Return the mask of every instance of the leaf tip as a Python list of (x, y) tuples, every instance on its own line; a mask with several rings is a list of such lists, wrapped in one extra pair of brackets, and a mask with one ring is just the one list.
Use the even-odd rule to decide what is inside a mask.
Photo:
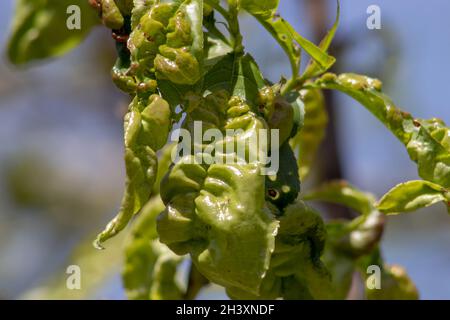
[(92, 244), (95, 249), (100, 250), (105, 250), (105, 248), (102, 244), (103, 242), (101, 238), (101, 235), (99, 235), (93, 242)]

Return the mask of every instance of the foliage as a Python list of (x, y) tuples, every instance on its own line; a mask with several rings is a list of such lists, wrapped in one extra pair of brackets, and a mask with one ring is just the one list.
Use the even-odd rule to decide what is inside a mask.
[[(125, 253), (124, 286), (130, 299), (171, 299), (192, 298), (208, 281), (223, 286), (232, 299), (346, 299), (356, 270), (366, 275), (367, 267), (374, 264), (382, 268), (382, 279), (387, 285), (376, 291), (367, 290), (367, 298), (416, 299), (418, 295), (413, 283), (401, 267), (386, 265), (382, 259), (380, 246), (386, 215), (412, 211), (441, 202), (450, 210), (450, 129), (439, 119), (420, 120), (401, 110), (382, 92), (382, 82), (362, 75), (326, 73), (336, 61), (328, 52), (339, 23), (339, 2), (336, 22), (320, 44), (316, 45), (296, 32), (291, 25), (277, 14), (278, 0), (166, 0), (90, 0), (102, 23), (112, 31), (119, 57), (112, 70), (113, 82), (132, 98), (124, 123), (126, 187), (120, 211), (95, 241), (96, 248), (123, 230), (134, 216), (140, 213), (128, 239)], [(423, 180), (406, 182), (395, 187), (379, 200), (344, 182), (330, 182), (310, 192), (300, 192), (300, 186), (312, 167), (328, 121), (322, 89), (338, 90), (357, 100), (401, 141)], [(12, 63), (21, 64), (62, 54), (78, 44), (94, 24), (85, 8), (88, 1), (79, 2), (85, 19), (82, 31), (70, 32), (61, 26), (67, 1), (19, 0), (9, 50)], [(254, 17), (282, 47), (290, 61), (292, 76), (272, 84), (265, 79), (254, 59), (243, 47), (239, 24), (239, 11), (245, 11)], [(230, 143), (245, 150), (245, 160), (234, 153), (217, 149), (215, 156), (237, 160), (233, 164), (204, 162), (210, 144), (195, 145), (191, 153), (172, 163), (171, 153), (179, 149), (166, 143), (176, 121), (193, 136), (196, 121), (201, 121), (202, 130), (214, 129), (224, 134), (213, 145), (222, 147)], [(260, 129), (279, 130), (280, 167), (278, 173), (266, 177), (261, 174), (267, 164), (261, 160), (247, 161), (257, 151), (247, 144), (253, 137), (266, 142), (265, 148), (275, 142), (257, 137)], [(330, 202), (350, 208), (359, 214), (352, 220), (324, 222), (320, 213), (311, 207), (310, 201)], [(184, 286), (177, 281), (177, 267), (186, 258), (192, 263), (189, 285)], [(311, 59), (305, 70), (300, 73), (300, 58), (303, 50)], [(217, 13), (225, 20), (226, 32), (218, 28)], [(230, 134), (228, 129), (241, 129)]]

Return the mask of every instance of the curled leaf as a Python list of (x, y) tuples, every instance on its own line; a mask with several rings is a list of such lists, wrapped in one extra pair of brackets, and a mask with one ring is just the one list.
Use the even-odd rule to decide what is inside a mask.
[(276, 96), (273, 101), (273, 110), (272, 114), (268, 120), (268, 124), (271, 129), (279, 129), (279, 144), (281, 145), (290, 138), (294, 127), (294, 109), (292, 105), (288, 100), (281, 96)]
[[(264, 176), (260, 174), (264, 166), (261, 162), (257, 161), (240, 164), (238, 160), (231, 163), (198, 164), (199, 153), (185, 156), (175, 163), (161, 185), (161, 195), (167, 209), (160, 215), (158, 222), (158, 231), (161, 241), (166, 244), (177, 254), (190, 254), (194, 263), (200, 272), (211, 281), (226, 287), (231, 286), (258, 294), (262, 279), (267, 271), (275, 240), (275, 236), (278, 224), (265, 204)], [(204, 128), (215, 128), (223, 132), (227, 129), (243, 129), (234, 135), (226, 134), (223, 139), (215, 142), (216, 146), (221, 146), (227, 141), (247, 149), (246, 154), (254, 152), (247, 143), (249, 138), (258, 133), (258, 129), (267, 127), (263, 119), (257, 117), (239, 97), (228, 98), (227, 92), (220, 91), (203, 98), (194, 96), (190, 98), (193, 105), (189, 106), (184, 125), (188, 130), (192, 130), (194, 121), (201, 120)], [(220, 148), (221, 152), (226, 156), (225, 148)]]
[(399, 184), (384, 195), (377, 205), (378, 210), (387, 214), (394, 214), (413, 211), (433, 205), (440, 202), (444, 202), (450, 208), (450, 191), (436, 184), (426, 181), (420, 180), (418, 181), (411, 181)]
[(124, 24), (124, 18), (121, 11), (117, 5), (115, 0), (101, 0), (101, 15), (102, 23), (108, 28), (113, 30), (117, 30), (122, 28)]
[(159, 53), (156, 57), (155, 62), (156, 76), (162, 79), (167, 79), (176, 84), (194, 85), (202, 75), (204, 46), (203, 31), (203, 1), (195, 0), (186, 0), (180, 6), (174, 15), (169, 20), (166, 34), (167, 40), (166, 45), (159, 47)]
[(442, 121), (433, 120), (422, 120), (413, 118), (410, 114), (403, 111), (396, 107), (392, 101), (385, 95), (381, 91), (382, 84), (379, 80), (355, 74), (342, 74), (338, 76), (331, 74), (326, 74), (319, 79), (311, 86), (327, 89), (333, 89), (341, 91), (352, 97), (363, 105), (389, 129), (406, 147), (412, 161), (417, 162), (419, 175), (425, 180), (439, 185), (445, 188), (450, 188), (450, 150), (448, 142), (448, 129)]
[(279, 218), (280, 226), (276, 239), (275, 250), (272, 256), (269, 269), (261, 285), (261, 289), (259, 295), (234, 287), (227, 287), (227, 294), (234, 299), (274, 299), (278, 298), (291, 299), (328, 299), (332, 297), (332, 285), (330, 275), (320, 258), (324, 248), (326, 233), (323, 221), (319, 214), (300, 200), (287, 207)]
[(130, 110), (125, 118), (125, 148), (126, 180), (126, 188), (119, 213), (107, 226), (103, 232), (99, 234), (94, 243), (95, 247), (102, 249), (102, 243), (108, 239), (114, 236), (124, 229), (133, 216), (140, 210), (149, 199), (157, 175), (158, 165), (158, 161), (156, 151), (160, 149), (165, 145), (171, 125), (171, 111), (168, 103), (157, 95), (154, 95), (147, 99), (135, 98), (130, 106)]
[(279, 0), (241, 0), (240, 3), (241, 8), (249, 12), (250, 14), (262, 17), (263, 18), (267, 18), (267, 19), (275, 15), (277, 9), (279, 4)]
[(306, 89), (300, 91), (300, 99), (304, 104), (304, 116), (303, 125), (300, 131), (295, 135), (291, 141), (291, 145), (297, 155), (299, 169), (299, 173), (301, 180), (305, 179), (309, 173), (316, 157), (318, 149), (325, 136), (326, 130), (328, 123), (328, 115), (325, 108), (325, 103), (323, 95), (321, 91), (316, 89)]

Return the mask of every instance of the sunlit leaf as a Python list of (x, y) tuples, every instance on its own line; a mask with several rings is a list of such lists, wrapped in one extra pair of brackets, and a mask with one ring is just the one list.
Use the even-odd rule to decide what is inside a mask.
[(240, 3), (241, 8), (247, 11), (253, 15), (262, 16), (260, 17), (265, 18), (267, 19), (271, 17), (275, 14), (278, 7), (279, 3), (280, 0), (241, 0)]
[[(324, 52), (328, 52), (328, 50), (334, 38), (339, 25), (340, 19), (340, 2), (341, 1), (337, 0), (337, 9), (336, 18), (334, 23), (332, 27), (324, 38), (319, 45), (319, 48), (323, 50)], [(312, 78), (321, 74), (327, 70), (322, 67), (315, 61), (311, 60), (308, 65), (304, 73), (301, 78), (302, 81)]]
[(328, 115), (325, 107), (325, 103), (323, 95), (321, 91), (316, 89), (311, 90), (300, 90), (300, 98), (304, 104), (304, 119), (303, 126), (300, 131), (296, 134), (291, 141), (291, 145), (297, 154), (300, 179), (303, 180), (307, 177), (316, 158), (319, 147), (325, 136), (326, 130), (328, 123)]
[(156, 152), (166, 144), (172, 124), (171, 117), (171, 111), (168, 103), (158, 95), (153, 95), (146, 99), (136, 97), (130, 105), (129, 111), (125, 117), (124, 125), (125, 159), (126, 174), (125, 191), (122, 200), (120, 209), (117, 215), (111, 220), (103, 231), (99, 234), (94, 243), (95, 247), (102, 249), (102, 243), (118, 234), (126, 227), (133, 216), (140, 211), (150, 198), (153, 187), (157, 177), (158, 167), (158, 161)]
[(413, 211), (433, 205), (440, 202), (444, 202), (450, 209), (450, 191), (436, 184), (426, 181), (418, 180), (420, 181), (411, 181), (399, 184), (382, 197), (377, 206), (380, 211), (389, 214), (397, 214), (397, 213)]
[(325, 89), (333, 89), (341, 91), (352, 97), (363, 105), (389, 129), (406, 147), (410, 157), (413, 161), (417, 163), (419, 175), (425, 180), (438, 184), (445, 188), (450, 188), (450, 149), (448, 141), (448, 137), (449, 131), (443, 122), (435, 119), (429, 120), (422, 120), (413, 118), (410, 114), (401, 110), (395, 106), (391, 99), (381, 92), (382, 83), (379, 80), (356, 74), (344, 74), (337, 76), (333, 74), (327, 74), (315, 82), (313, 86)]

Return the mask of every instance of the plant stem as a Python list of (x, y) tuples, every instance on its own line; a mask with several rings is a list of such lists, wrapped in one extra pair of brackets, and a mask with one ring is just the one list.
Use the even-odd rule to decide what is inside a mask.
[(236, 0), (229, 0), (228, 3), (229, 3), (228, 14), (229, 18), (228, 20), (230, 33), (232, 37), (233, 41), (233, 47), (235, 52), (240, 53), (244, 51), (244, 48), (242, 42), (243, 42), (243, 38), (240, 32), (240, 27), (238, 17), (239, 12), (239, 8), (238, 1)]
[(216, 1), (210, 0), (205, 0), (204, 2), (218, 12), (224, 17), (227, 22), (229, 21), (229, 15), (226, 9), (221, 6), (219, 5), (221, 4), (214, 2)]
[(289, 79), (283, 87), (280, 94), (283, 96), (285, 96), (290, 92), (296, 88), (297, 88), (298, 84), (298, 78), (294, 77), (290, 79)]
[(190, 268), (188, 284), (186, 293), (185, 294), (184, 299), (189, 300), (194, 300), (197, 296), (201, 289), (205, 286), (209, 284), (209, 282), (197, 269), (193, 263), (191, 263), (191, 267)]

